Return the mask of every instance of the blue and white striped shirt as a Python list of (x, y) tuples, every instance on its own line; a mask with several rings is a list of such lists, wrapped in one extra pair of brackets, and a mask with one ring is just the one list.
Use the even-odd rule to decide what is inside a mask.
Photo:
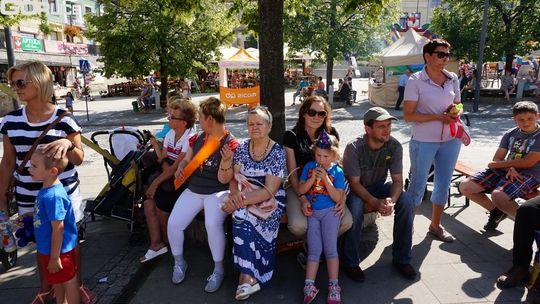
[[(38, 138), (48, 125), (52, 123), (61, 114), (66, 110), (57, 107), (54, 114), (46, 121), (37, 123), (30, 123), (27, 117), (25, 107), (6, 114), (0, 124), (0, 132), (3, 136), (7, 136), (14, 147), (16, 152), (16, 168), (20, 165), (36, 139)], [(29, 173), (30, 162), (28, 162), (20, 175), (15, 172), (12, 174), (17, 178), (16, 193), (16, 198), (18, 207), (27, 208), (34, 208), (36, 195), (42, 187), (42, 183), (34, 181)], [(47, 132), (47, 135), (42, 139), (41, 144), (46, 144), (64, 138), (73, 133), (81, 132), (82, 128), (71, 114), (64, 117), (57, 125)], [(68, 194), (72, 194), (76, 190), (79, 185), (78, 175), (73, 164), (69, 163), (66, 168), (60, 175), (59, 178)]]

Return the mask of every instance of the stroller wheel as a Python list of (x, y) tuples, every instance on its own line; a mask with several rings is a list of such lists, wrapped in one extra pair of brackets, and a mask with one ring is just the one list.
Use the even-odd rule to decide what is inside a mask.
[(7, 254), (4, 250), (0, 250), (1, 260), (1, 262), (5, 270), (9, 270), (11, 268), (16, 265), (18, 255), (16, 250), (12, 252), (8, 253)]

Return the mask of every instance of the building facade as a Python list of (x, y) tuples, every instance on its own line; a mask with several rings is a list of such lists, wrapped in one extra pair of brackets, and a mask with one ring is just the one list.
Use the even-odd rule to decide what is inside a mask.
[(418, 22), (420, 26), (431, 23), (431, 20), (433, 16), (433, 9), (441, 5), (442, 0), (401, 0), (401, 8), (404, 15), (410, 16), (416, 13), (415, 18), (420, 20)]
[[(14, 49), (16, 63), (22, 63), (33, 60), (38, 60), (49, 66), (53, 73), (55, 82), (62, 86), (70, 86), (76, 80), (79, 63), (79, 59), (86, 59), (96, 67), (99, 50), (94, 42), (85, 38), (83, 33), (86, 28), (84, 18), (85, 14), (100, 14), (101, 7), (97, 1), (93, 0), (48, 0), (48, 26), (51, 31), (47, 34), (40, 31), (40, 19), (30, 19), (24, 20), (18, 25), (11, 27), (12, 35), (12, 45)], [(0, 81), (4, 82), (8, 66), (5, 33), (3, 29), (0, 33)]]

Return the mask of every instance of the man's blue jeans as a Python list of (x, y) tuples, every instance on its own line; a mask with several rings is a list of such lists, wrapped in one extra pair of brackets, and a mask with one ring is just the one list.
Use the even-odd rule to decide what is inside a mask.
[[(412, 235), (415, 204), (408, 193), (402, 192), (400, 197), (394, 208), (394, 220), (392, 253), (394, 262), (405, 264), (409, 264), (411, 260), (412, 240)], [(346, 203), (352, 214), (353, 222), (352, 228), (343, 235), (342, 256), (341, 260), (344, 267), (357, 267), (361, 261), (359, 247), (362, 235), (362, 227), (364, 216), (364, 202), (355, 194), (352, 192), (348, 195)], [(377, 198), (384, 198), (389, 197), (391, 182), (374, 185), (366, 188), (371, 194)]]

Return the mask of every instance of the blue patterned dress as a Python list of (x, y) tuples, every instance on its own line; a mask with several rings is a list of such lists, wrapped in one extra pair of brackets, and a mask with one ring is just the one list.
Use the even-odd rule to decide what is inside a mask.
[[(233, 254), (235, 267), (241, 272), (256, 278), (262, 288), (269, 282), (273, 274), (275, 258), (275, 246), (279, 228), (281, 216), (285, 208), (285, 191), (281, 185), (275, 196), (278, 206), (271, 216), (264, 220), (257, 217), (248, 212), (244, 208), (234, 211), (233, 216)], [(249, 152), (249, 146), (250, 140), (248, 139), (241, 144), (235, 152), (233, 163), (240, 166), (240, 173), (249, 178), (253, 178), (264, 184), (266, 175), (271, 175), (284, 178), (285, 170), (285, 152), (283, 147), (278, 144), (274, 144), (266, 158), (260, 161), (254, 161)]]

